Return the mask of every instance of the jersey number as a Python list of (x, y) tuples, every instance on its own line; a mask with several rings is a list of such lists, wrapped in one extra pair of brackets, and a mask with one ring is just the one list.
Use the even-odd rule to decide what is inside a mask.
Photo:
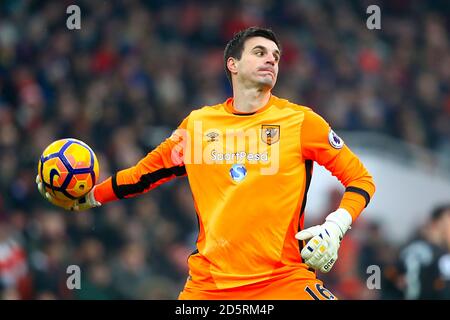
[(316, 294), (313, 289), (312, 289), (308, 286), (305, 287), (305, 291), (315, 300), (335, 300), (336, 298), (330, 291), (319, 284), (315, 284), (315, 287), (316, 291), (319, 295)]

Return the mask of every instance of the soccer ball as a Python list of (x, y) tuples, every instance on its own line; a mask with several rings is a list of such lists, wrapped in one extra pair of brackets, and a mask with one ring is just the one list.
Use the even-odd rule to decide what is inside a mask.
[(41, 155), (38, 165), (38, 173), (46, 191), (50, 193), (55, 198), (66, 201), (74, 200), (82, 197), (90, 191), (96, 183), (99, 176), (99, 165), (96, 156), (90, 147), (82, 141), (76, 139), (68, 138), (55, 141), (48, 146)]

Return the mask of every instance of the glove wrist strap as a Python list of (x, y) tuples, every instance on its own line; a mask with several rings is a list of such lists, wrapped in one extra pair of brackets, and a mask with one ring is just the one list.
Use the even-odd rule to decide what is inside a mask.
[(96, 207), (101, 206), (101, 203), (95, 199), (95, 194), (94, 190), (96, 186), (94, 186), (94, 188), (87, 194), (87, 198), (88, 202), (92, 207)]
[(332, 222), (337, 225), (341, 232), (341, 237), (351, 228), (350, 226), (352, 222), (352, 217), (346, 209), (340, 208), (335, 211), (329, 214), (325, 220), (328, 222)]

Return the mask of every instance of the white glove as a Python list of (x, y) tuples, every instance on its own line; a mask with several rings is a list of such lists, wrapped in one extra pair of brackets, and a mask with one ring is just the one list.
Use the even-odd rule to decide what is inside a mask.
[(352, 222), (352, 217), (348, 211), (340, 207), (339, 209), (329, 214), (326, 219), (324, 224), (314, 226), (299, 232), (295, 235), (296, 239), (301, 240), (306, 240), (310, 239), (301, 252), (301, 255), (305, 263), (310, 267), (325, 273), (329, 272), (338, 258), (338, 250), (342, 239), (347, 230), (349, 229)]
[(83, 197), (79, 199), (73, 200), (66, 200), (68, 201), (58, 199), (54, 197), (49, 193), (45, 189), (39, 175), (36, 176), (36, 182), (38, 189), (40, 193), (43, 197), (54, 205), (58, 206), (66, 210), (75, 211), (82, 211), (87, 210), (91, 208), (101, 206), (101, 203), (96, 200), (94, 196), (94, 191), (95, 187), (87, 194)]

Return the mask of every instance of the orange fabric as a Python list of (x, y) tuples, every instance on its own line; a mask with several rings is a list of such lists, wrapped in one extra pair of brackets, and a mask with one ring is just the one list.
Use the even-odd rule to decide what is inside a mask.
[[(111, 191), (119, 198), (128, 198), (144, 193), (175, 177), (187, 174), (197, 210), (200, 229), (197, 244), (198, 253), (191, 255), (188, 261), (191, 279), (188, 291), (198, 290), (221, 291), (271, 281), (276, 277), (285, 278), (294, 274), (299, 278), (314, 280), (315, 276), (302, 261), (300, 254), (303, 244), (293, 237), (303, 227), (305, 198), (313, 161), (325, 166), (346, 186), (359, 187), (371, 197), (375, 189), (372, 178), (358, 159), (347, 147), (336, 142), (334, 148), (330, 140), (330, 126), (309, 108), (291, 103), (272, 95), (267, 105), (257, 113), (244, 115), (233, 114), (232, 100), (213, 106), (209, 106), (193, 111), (182, 123), (173, 135), (151, 152), (134, 167), (120, 171), (112, 178), (97, 186), (95, 192), (102, 195), (106, 202), (112, 200)], [(346, 192), (340, 207), (347, 208), (355, 220), (366, 204), (365, 198), (356, 192)]]
[[(329, 141), (330, 127), (324, 119), (310, 109), (305, 110), (305, 120), (302, 127), (302, 148), (304, 157), (315, 161), (326, 168), (346, 187), (356, 187), (365, 190), (371, 198), (375, 191), (375, 187), (372, 176), (368, 172), (360, 161), (348, 147), (344, 144), (341, 149), (337, 149), (331, 146)], [(365, 199), (362, 195), (352, 192), (346, 192), (341, 202), (339, 207), (346, 209), (352, 216), (354, 221), (362, 211), (366, 205)]]
[(318, 279), (305, 279), (294, 274), (294, 275), (273, 280), (266, 281), (237, 288), (233, 288), (220, 290), (196, 290), (191, 288), (188, 280), (184, 289), (179, 295), (179, 300), (337, 300), (336, 296), (324, 287), (322, 281)]
[(113, 201), (118, 199), (114, 192), (112, 188), (111, 177), (110, 177), (95, 187), (94, 188), (94, 196), (96, 200), (103, 204), (108, 202)]
[[(358, 217), (360, 213), (363, 209), (365, 205), (365, 201), (363, 197), (359, 194), (354, 192), (345, 192), (342, 199), (339, 207), (345, 209), (352, 215), (353, 221)], [(363, 189), (365, 190), (369, 189), (367, 188), (368, 189)]]
[[(226, 100), (224, 104), (223, 104), (225, 109), (229, 112), (234, 114), (238, 115), (240, 115), (238, 114), (245, 115), (249, 113), (242, 112), (235, 110), (234, 105), (234, 99), (232, 98), (230, 98)], [(261, 108), (260, 108), (254, 113), (261, 113), (273, 104), (276, 98), (275, 96), (271, 95), (266, 105)]]
[[(115, 184), (122, 187), (129, 185), (137, 185), (142, 182), (146, 175), (164, 168), (179, 168), (184, 167), (183, 160), (183, 150), (181, 146), (183, 142), (184, 132), (184, 127), (187, 121), (185, 120), (174, 133), (134, 166), (124, 170), (119, 171), (115, 176)], [(114, 189), (113, 179), (110, 177), (95, 187), (94, 194), (96, 200), (103, 204), (121, 198)], [(176, 175), (169, 172), (161, 179), (157, 180), (141, 190), (124, 196), (126, 198), (133, 197), (146, 192), (176, 177)]]

